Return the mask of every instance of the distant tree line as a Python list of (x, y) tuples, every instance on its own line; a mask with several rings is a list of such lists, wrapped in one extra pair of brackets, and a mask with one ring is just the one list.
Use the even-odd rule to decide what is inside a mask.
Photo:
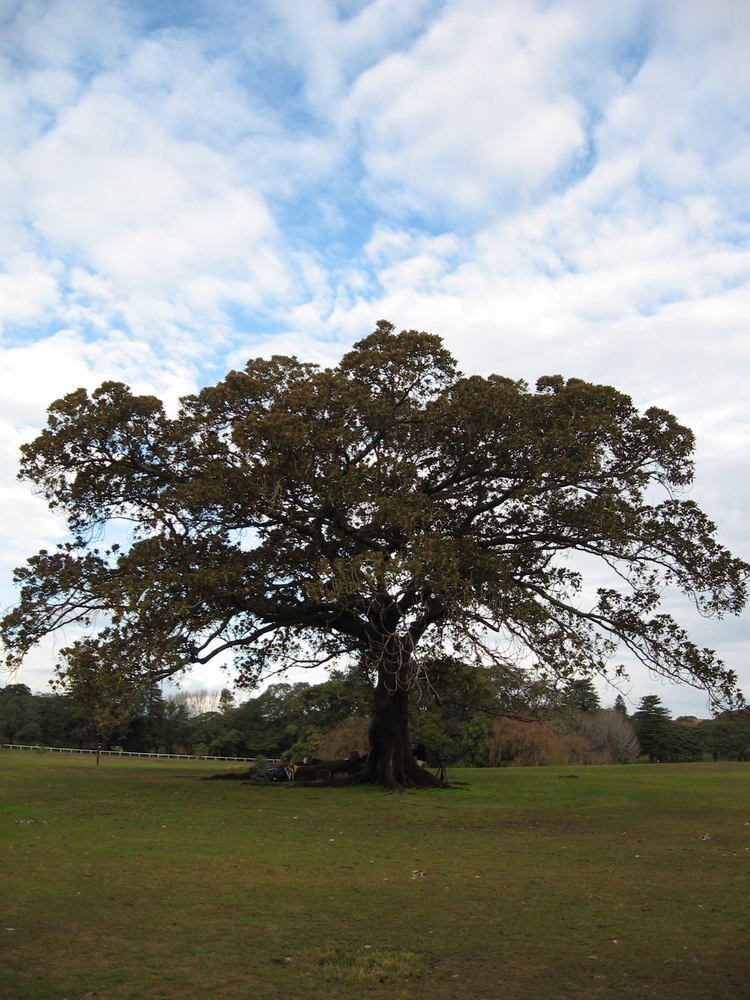
[[(674, 718), (656, 695), (646, 695), (631, 715), (621, 695), (612, 709), (604, 709), (590, 680), (575, 682), (561, 692), (539, 680), (522, 686), (500, 680), (490, 673), (445, 660), (428, 675), (432, 698), (414, 696), (409, 727), (420, 755), (431, 766), (510, 766), (589, 763), (626, 763), (639, 759), (660, 762), (715, 760), (750, 760), (750, 709), (728, 712), (700, 722), (690, 717)], [(130, 751), (295, 759), (346, 755), (350, 749), (366, 750), (371, 688), (368, 676), (355, 669), (333, 672), (323, 684), (278, 683), (238, 705), (228, 688), (220, 693), (192, 692), (165, 698), (157, 685), (145, 692), (102, 744)], [(59, 694), (33, 694), (24, 684), (9, 684), (0, 690), (0, 742), (95, 749), (101, 736), (85, 705)]]
[[(204, 691), (195, 696), (165, 697), (157, 685), (140, 695), (120, 724), (103, 741), (104, 748), (119, 747), (128, 751), (202, 754), (222, 756), (311, 756), (324, 735), (351, 716), (366, 716), (369, 709), (367, 689), (358, 684), (354, 674), (334, 673), (326, 682), (317, 685), (280, 683), (269, 687), (262, 694), (237, 705), (229, 689), (214, 699)], [(101, 734), (85, 703), (81, 705), (68, 696), (52, 694), (34, 695), (24, 684), (10, 684), (0, 690), (0, 743), (10, 743), (95, 749)]]
[(669, 711), (654, 694), (642, 698), (632, 720), (640, 741), (642, 753), (648, 756), (651, 762), (677, 762), (701, 760), (709, 757), (714, 760), (750, 760), (750, 708), (725, 712), (710, 720), (699, 720), (685, 716), (672, 720)]

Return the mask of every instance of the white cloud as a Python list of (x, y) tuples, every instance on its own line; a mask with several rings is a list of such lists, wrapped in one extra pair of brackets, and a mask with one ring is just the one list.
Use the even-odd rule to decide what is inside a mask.
[[(207, 339), (232, 340), (232, 311), (272, 311), (302, 295), (294, 255), (284, 254), (277, 226), (248, 166), (247, 136), (263, 134), (265, 125), (223, 59), (205, 59), (194, 38), (166, 33), (155, 39), (139, 39), (119, 24), (117, 52), (90, 77), (74, 77), (70, 70), (92, 46), (96, 32), (112, 28), (111, 18), (102, 18), (81, 37), (75, 5), (57, 4), (55, 24), (69, 17), (68, 31), (51, 46), (44, 41), (50, 13), (25, 4), (14, 26), (19, 49), (32, 51), (37, 67), (27, 73), (9, 58), (2, 67), (14, 98), (5, 109), (6, 153), (0, 167), (8, 181), (0, 198), (0, 225), (5, 219), (6, 249), (15, 248), (0, 279), (0, 321), (15, 325), (38, 321), (40, 312), (53, 309), (58, 323), (107, 331), (113, 325), (151, 341), (171, 341), (175, 348), (204, 358), (214, 352)], [(58, 281), (38, 294), (29, 275), (24, 288), (14, 272), (35, 254)], [(271, 170), (266, 157), (259, 172)]]
[[(281, 350), (330, 364), (379, 317), (443, 334), (464, 369), (528, 377), (555, 371), (613, 383), (644, 403), (671, 407), (698, 432), (698, 479), (695, 491), (741, 551), (750, 549), (750, 508), (741, 485), (750, 446), (748, 391), (750, 330), (750, 61), (750, 7), (741, 0), (637, 0), (609, 6), (592, 0), (420, 0), (416, 3), (276, 0), (216, 10), (198, 27), (168, 22), (144, 32), (145, 8), (93, 0), (23, 1), (6, 7), (0, 50), (0, 320), (4, 329), (0, 462), (13, 559), (61, 530), (12, 480), (16, 445), (41, 425), (45, 404), (70, 389), (112, 376), (175, 398), (254, 353)], [(750, 643), (740, 624), (727, 643), (739, 661)]]
[(303, 72), (305, 95), (313, 106), (329, 105), (339, 100), (351, 83), (368, 67), (388, 59), (393, 50), (406, 46), (424, 27), (441, 7), (439, 0), (414, 0), (410, 4), (397, 0), (377, 0), (358, 4), (350, 16), (342, 15), (339, 5), (331, 0), (308, 0), (304, 5), (291, 0), (275, 0), (270, 5), (283, 26), (284, 32), (279, 41), (290, 64)]
[(34, 253), (22, 253), (8, 261), (6, 271), (0, 274), (0, 330), (3, 323), (27, 325), (40, 321), (59, 304), (60, 296), (58, 285), (58, 278), (61, 268), (58, 261), (41, 261)]
[(270, 298), (281, 299), (289, 292), (289, 274), (275, 247), (277, 235), (273, 218), (259, 195), (221, 154), (199, 143), (177, 139), (145, 116), (133, 102), (118, 94), (96, 90), (62, 115), (59, 124), (20, 156), (34, 233), (57, 257), (77, 261), (79, 268), (97, 276), (102, 286), (114, 296), (110, 308), (121, 310), (130, 328), (146, 335), (151, 322), (163, 333), (165, 324), (195, 326), (198, 321), (214, 320), (229, 301), (257, 308)]
[(467, 211), (474, 217), (525, 201), (580, 151), (585, 139), (585, 108), (560, 84), (561, 56), (568, 48), (575, 25), (564, 7), (543, 14), (531, 5), (455, 3), (407, 53), (394, 53), (358, 78), (346, 110), (362, 132), (369, 188), (380, 203), (393, 198), (407, 210), (444, 213), (451, 217)]

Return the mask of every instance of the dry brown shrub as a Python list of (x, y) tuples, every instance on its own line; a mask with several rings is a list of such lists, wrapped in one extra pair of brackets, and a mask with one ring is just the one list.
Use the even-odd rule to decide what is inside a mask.
[(601, 761), (585, 737), (575, 733), (560, 736), (550, 722), (526, 722), (510, 719), (500, 719), (495, 722), (490, 738), (490, 759), (492, 764), (504, 766), (559, 766), (569, 764), (587, 764)]
[(325, 760), (340, 759), (346, 757), (351, 750), (357, 750), (363, 753), (368, 749), (369, 743), (368, 731), (369, 719), (358, 716), (351, 716), (340, 723), (324, 736), (317, 748), (317, 756)]
[(568, 756), (566, 763), (571, 764), (586, 764), (609, 763), (590, 743), (587, 738), (579, 733), (570, 733), (562, 738), (567, 748)]
[(603, 763), (630, 763), (640, 755), (640, 745), (632, 723), (619, 712), (608, 709), (590, 713), (579, 713), (577, 720), (578, 733), (588, 741), (592, 748), (600, 757)]

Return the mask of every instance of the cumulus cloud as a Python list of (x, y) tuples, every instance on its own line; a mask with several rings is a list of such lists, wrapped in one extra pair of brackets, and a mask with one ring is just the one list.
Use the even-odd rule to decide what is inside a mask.
[(559, 77), (575, 26), (564, 8), (544, 13), (529, 5), (452, 4), (408, 52), (392, 54), (361, 76), (350, 94), (346, 111), (360, 125), (369, 192), (381, 203), (395, 201), (400, 208), (456, 219), (467, 213), (476, 217), (526, 202), (560, 170), (569, 166), (584, 147), (586, 110)]
[[(170, 401), (254, 353), (281, 350), (329, 365), (379, 317), (443, 334), (465, 369), (529, 378), (557, 371), (616, 384), (643, 404), (669, 406), (698, 432), (698, 474), (695, 491), (739, 551), (750, 550), (749, 512), (741, 483), (750, 459), (750, 414), (747, 401), (750, 286), (750, 141), (750, 8), (740, 0), (631, 0), (609, 7), (593, 0), (417, 0), (317, 0), (215, 5), (196, 0), (177, 9), (111, 0), (19, 0), (3, 5), (0, 44), (0, 314), (4, 396), (0, 414), (0, 469), (11, 560), (61, 536), (61, 525), (13, 481), (16, 445), (39, 429), (46, 403), (70, 389), (114, 376)], [(750, 644), (745, 623), (728, 632), (698, 631), (740, 664)]]

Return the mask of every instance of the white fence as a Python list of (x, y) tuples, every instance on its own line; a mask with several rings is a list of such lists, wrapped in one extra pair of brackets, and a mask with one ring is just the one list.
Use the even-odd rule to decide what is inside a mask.
[[(100, 755), (105, 756), (161, 759), (184, 760), (224, 761), (253, 763), (255, 758), (220, 756), (210, 755), (194, 755), (141, 752), (134, 752), (118, 750), (101, 750)], [(21, 750), (41, 750), (65, 754), (96, 754), (97, 750), (87, 749), (51, 747), (41, 747), (37, 745), (2, 744), (2, 749)], [(270, 763), (279, 763), (278, 759), (269, 758)]]

